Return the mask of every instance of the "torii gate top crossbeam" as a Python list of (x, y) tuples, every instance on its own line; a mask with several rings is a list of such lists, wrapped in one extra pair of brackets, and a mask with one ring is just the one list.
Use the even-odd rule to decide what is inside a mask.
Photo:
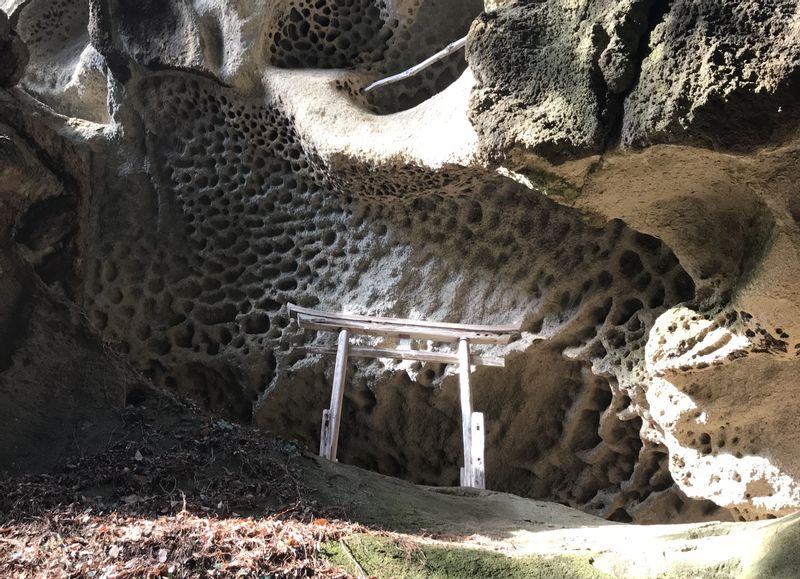
[(300, 307), (293, 304), (287, 304), (290, 316), (295, 317), (300, 328), (328, 331), (348, 330), (353, 334), (380, 336), (390, 336), (447, 343), (456, 342), (466, 338), (471, 344), (507, 344), (512, 337), (520, 332), (520, 325), (509, 325), (491, 326), (460, 324), (404, 319), (373, 317), (350, 314), (336, 314)]

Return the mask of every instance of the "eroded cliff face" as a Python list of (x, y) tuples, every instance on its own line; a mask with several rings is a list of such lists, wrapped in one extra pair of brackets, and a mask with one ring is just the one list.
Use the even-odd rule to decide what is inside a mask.
[[(474, 407), (486, 414), (488, 487), (567, 503), (615, 520), (657, 522), (773, 516), (800, 506), (797, 413), (800, 330), (798, 280), (800, 8), (796, 2), (562, 1), (505, 4), (487, 13), (475, 2), (256, 1), (156, 2), (0, 2), (11, 18), (0, 35), (7, 48), (0, 63), (1, 96), (3, 195), (0, 207), (0, 411), (18, 419), (1, 423), (0, 441), (10, 441), (1, 466), (20, 471), (57, 424), (71, 430), (87, 416), (63, 416), (64, 404), (33, 404), (55, 389), (80, 411), (113, 428), (113, 404), (138, 403), (143, 380), (155, 381), (221, 414), (317, 445), (321, 410), (328, 405), (331, 360), (306, 355), (301, 346), (327, 337), (304, 334), (286, 316), (285, 302), (337, 311), (479, 323), (523, 322), (521, 338), (504, 349), (508, 365), (474, 372)], [(457, 483), (460, 433), (455, 378), (442, 366), (375, 361), (352, 364), (340, 442), (340, 460), (431, 485)], [(364, 95), (360, 89), (373, 80), (406, 68), (468, 32), (467, 48), (413, 78)], [(31, 415), (42, 417), (36, 435), (26, 435), (19, 424)], [(72, 363), (76, 350), (93, 362)]]

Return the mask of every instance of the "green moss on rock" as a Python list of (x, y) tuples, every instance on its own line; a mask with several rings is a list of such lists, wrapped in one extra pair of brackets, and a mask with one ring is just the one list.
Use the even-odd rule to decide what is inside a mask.
[(499, 553), (474, 549), (396, 541), (391, 538), (362, 534), (348, 537), (338, 542), (323, 544), (322, 553), (333, 563), (356, 575), (360, 572), (381, 578), (416, 579), (464, 579), (468, 578), (527, 579), (545, 578), (586, 579), (609, 577), (593, 567), (591, 558), (587, 556), (559, 556), (551, 557), (537, 556), (509, 557)]

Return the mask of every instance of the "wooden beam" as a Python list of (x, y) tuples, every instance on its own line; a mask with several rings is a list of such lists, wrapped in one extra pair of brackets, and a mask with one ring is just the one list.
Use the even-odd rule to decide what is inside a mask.
[(332, 392), (331, 399), (331, 405), (329, 409), (329, 436), (327, 452), (326, 453), (329, 460), (335, 461), (337, 456), (338, 444), (346, 375), (349, 344), (349, 331), (343, 328), (339, 333), (338, 342), (338, 346), (334, 371)]
[(459, 324), (402, 319), (363, 316), (351, 314), (334, 314), (300, 307), (293, 304), (287, 305), (290, 316), (295, 317), (300, 328), (327, 331), (337, 331), (345, 327), (355, 334), (381, 336), (395, 336), (403, 338), (422, 339), (448, 343), (457, 341), (461, 338), (468, 338), (472, 343), (485, 344), (507, 344), (520, 330), (520, 325), (487, 326)]
[(412, 325), (422, 327), (447, 328), (454, 329), (462, 329), (470, 331), (503, 332), (519, 332), (520, 328), (520, 324), (488, 325), (462, 324), (446, 322), (434, 322), (423, 320), (419, 320), (396, 318), (391, 318), (353, 314), (334, 314), (318, 310), (308, 308), (304, 308), (288, 302), (287, 307), (290, 315), (300, 314), (319, 315), (342, 320), (362, 321), (384, 323), (397, 323), (403, 325)]
[(332, 320), (302, 316), (298, 318), (298, 325), (304, 329), (327, 331), (337, 331), (342, 328), (350, 329), (353, 334), (383, 337), (388, 336), (406, 337), (414, 339), (430, 340), (435, 342), (450, 343), (455, 342), (461, 338), (466, 337), (475, 343), (484, 344), (505, 344), (510, 341), (511, 335), (494, 335), (486, 333), (477, 333), (445, 329), (441, 330), (394, 325)]
[[(349, 356), (359, 358), (387, 358), (447, 364), (459, 364), (459, 358), (457, 353), (383, 348), (362, 347), (350, 345)], [(505, 367), (505, 360), (500, 357), (493, 357), (481, 356), (470, 354), (470, 362), (473, 366)], [(307, 353), (324, 355), (337, 353), (337, 349), (329, 346), (307, 346), (303, 348)]]
[(472, 416), (471, 400), (469, 378), (470, 373), (469, 352), (469, 342), (465, 337), (459, 340), (458, 348), (459, 368), (459, 380), (460, 400), (462, 419), (462, 430), (464, 463), (462, 480), (461, 482), (462, 486), (474, 487), (474, 473), (472, 459), (472, 426), (471, 422)]

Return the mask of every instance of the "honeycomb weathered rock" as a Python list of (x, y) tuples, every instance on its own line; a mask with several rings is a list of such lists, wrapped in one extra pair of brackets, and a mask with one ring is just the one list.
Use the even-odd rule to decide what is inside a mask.
[[(659, 66), (662, 46), (697, 33), (663, 25), (689, 5), (630, 0), (608, 7), (568, 0), (503, 6), (474, 25), (468, 51), (472, 72), (458, 53), (414, 79), (365, 97), (358, 90), (375, 77), (401, 70), (464, 34), (481, 7), (473, 2), (449, 19), (454, 2), (278, 2), (266, 7), (250, 0), (135, 5), (114, 0), (55, 4), (37, 0), (14, 5), (11, 20), (30, 49), (31, 61), (18, 89), (1, 93), (0, 110), (12, 142), (30, 142), (30, 164), (48, 167), (50, 189), (0, 207), (3, 242), (2, 315), (12, 310), (28, 279), (39, 278), (79, 304), (100, 336), (148, 378), (229, 416), (316, 444), (322, 407), (327, 404), (330, 360), (307, 356), (300, 346), (319, 338), (299, 332), (282, 307), (289, 301), (325, 309), (481, 323), (523, 322), (523, 337), (508, 347), (506, 368), (475, 371), (475, 408), (486, 413), (489, 487), (568, 503), (615, 520), (649, 522), (770, 516), (800, 503), (794, 489), (800, 473), (788, 444), (737, 410), (753, 388), (732, 388), (748, 371), (766, 384), (754, 417), (779, 416), (786, 430), (793, 408), (797, 291), (786, 280), (797, 270), (796, 143), (739, 157), (688, 147), (653, 147), (639, 154), (622, 150), (554, 165), (545, 160), (601, 151), (631, 134), (626, 114)], [(455, 484), (461, 443), (454, 377), (442, 366), (377, 362), (352, 365), (340, 446), (342, 460), (429, 484)], [(724, 135), (723, 121), (714, 116), (710, 127), (671, 120), (647, 139), (698, 143), (697, 135)], [(790, 119), (797, 111), (787, 79), (795, 74), (791, 57), (780, 71), (765, 57), (775, 80), (764, 106), (780, 101)], [(738, 8), (716, 11), (720, 31), (735, 29), (758, 49), (757, 27), (742, 28)], [(0, 372), (16, 377), (25, 347), (0, 348)], [(682, 331), (668, 329), (675, 316), (691, 319)], [(774, 137), (754, 129), (752, 146)], [(685, 408), (669, 405), (670, 396), (690, 399)], [(32, 379), (41, 387), (54, 375), (49, 371)], [(777, 26), (780, 45), (793, 22)], [(9, 154), (11, 171), (26, 164)], [(720, 479), (697, 484), (700, 472)], [(114, 381), (134, 383), (121, 369)], [(744, 475), (744, 463), (762, 471)], [(683, 88), (698, 86), (690, 73)], [(0, 333), (10, 333), (0, 314)]]

